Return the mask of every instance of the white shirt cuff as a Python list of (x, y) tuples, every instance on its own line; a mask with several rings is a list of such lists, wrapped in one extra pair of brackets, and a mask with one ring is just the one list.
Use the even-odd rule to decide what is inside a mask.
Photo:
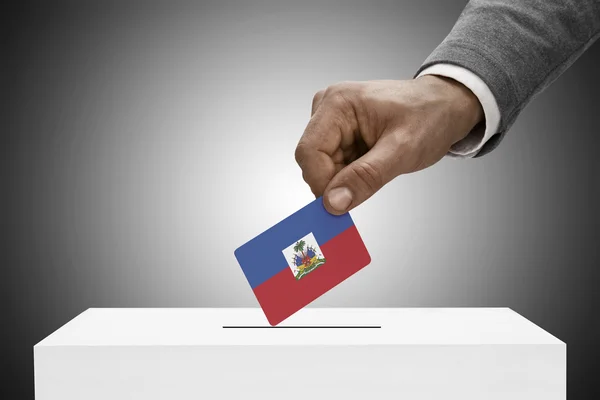
[(485, 126), (481, 125), (475, 129), (466, 137), (452, 146), (448, 155), (452, 157), (463, 158), (470, 158), (476, 155), (483, 146), (497, 131), (500, 121), (500, 111), (495, 98), (493, 94), (483, 80), (472, 72), (464, 68), (455, 65), (447, 64), (436, 64), (427, 68), (420, 73), (416, 78), (426, 75), (438, 75), (453, 79), (459, 82), (472, 91), (479, 101), (483, 109), (485, 118)]

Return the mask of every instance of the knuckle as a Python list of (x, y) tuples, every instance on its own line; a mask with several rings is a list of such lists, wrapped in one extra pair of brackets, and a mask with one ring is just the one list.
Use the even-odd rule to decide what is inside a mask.
[(311, 175), (305, 170), (303, 170), (302, 173), (302, 178), (304, 182), (308, 185), (312, 193), (316, 195), (318, 193), (317, 184), (316, 186), (317, 180), (316, 182), (315, 176)]
[(299, 142), (295, 150), (294, 156), (296, 161), (298, 165), (302, 166), (302, 163), (306, 156), (307, 149), (305, 144), (303, 142)]
[(344, 91), (344, 84), (342, 83), (335, 83), (331, 85), (330, 85), (325, 89), (324, 94), (325, 97), (331, 97), (329, 96), (335, 95), (343, 91)]
[(343, 112), (343, 114), (348, 114), (353, 110), (355, 105), (360, 99), (362, 92), (361, 85), (359, 82), (345, 81), (330, 85), (324, 92), (322, 101), (327, 104), (327, 106)]
[(302, 170), (302, 178), (305, 183), (309, 184), (310, 187), (310, 185), (309, 178), (305, 170)]
[(328, 86), (324, 92), (324, 95), (328, 97), (333, 95), (333, 96), (346, 93), (350, 91), (353, 85), (353, 82), (347, 81), (342, 81)]
[(332, 108), (340, 110), (344, 110), (348, 109), (351, 105), (349, 98), (348, 93), (341, 91), (336, 91), (331, 93), (331, 94), (327, 96), (327, 102)]
[(313, 106), (313, 107), (320, 102), (323, 97), (324, 97), (325, 91), (326, 90), (319, 90), (319, 91), (315, 93), (312, 100)]
[(378, 189), (382, 187), (384, 183), (384, 179), (382, 174), (379, 169), (374, 166), (368, 162), (359, 162), (354, 165), (353, 170), (354, 173), (360, 181), (364, 183), (365, 188), (367, 191), (369, 196), (375, 193)]

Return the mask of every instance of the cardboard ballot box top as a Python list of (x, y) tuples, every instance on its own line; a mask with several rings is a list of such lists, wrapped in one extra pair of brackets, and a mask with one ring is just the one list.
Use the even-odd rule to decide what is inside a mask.
[(449, 345), (524, 344), (564, 344), (561, 341), (513, 311), (507, 308), (308, 308), (300, 311), (276, 327), (270, 327), (262, 311), (256, 308), (232, 308), (128, 309), (88, 309), (35, 346), (212, 346), (267, 345), (294, 346), (301, 345)]

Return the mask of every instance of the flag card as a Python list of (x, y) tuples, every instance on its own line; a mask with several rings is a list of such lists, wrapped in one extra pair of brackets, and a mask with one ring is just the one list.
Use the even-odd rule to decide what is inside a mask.
[(277, 325), (369, 264), (370, 256), (356, 227), (349, 213), (338, 216), (333, 215), (326, 211), (321, 196), (309, 204), (240, 247), (234, 253), (267, 319), (272, 326)]

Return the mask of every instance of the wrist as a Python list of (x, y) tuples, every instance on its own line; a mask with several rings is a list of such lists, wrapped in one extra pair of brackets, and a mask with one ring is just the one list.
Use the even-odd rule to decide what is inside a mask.
[(456, 132), (456, 137), (452, 138), (455, 143), (465, 138), (480, 122), (484, 121), (485, 117), (483, 108), (478, 98), (471, 90), (461, 83), (453, 79), (442, 76), (434, 75), (426, 75), (417, 79), (427, 81), (428, 84), (432, 86), (431, 89), (442, 96), (444, 103), (448, 105), (450, 114), (455, 122), (460, 122), (460, 126), (464, 129), (452, 130)]

